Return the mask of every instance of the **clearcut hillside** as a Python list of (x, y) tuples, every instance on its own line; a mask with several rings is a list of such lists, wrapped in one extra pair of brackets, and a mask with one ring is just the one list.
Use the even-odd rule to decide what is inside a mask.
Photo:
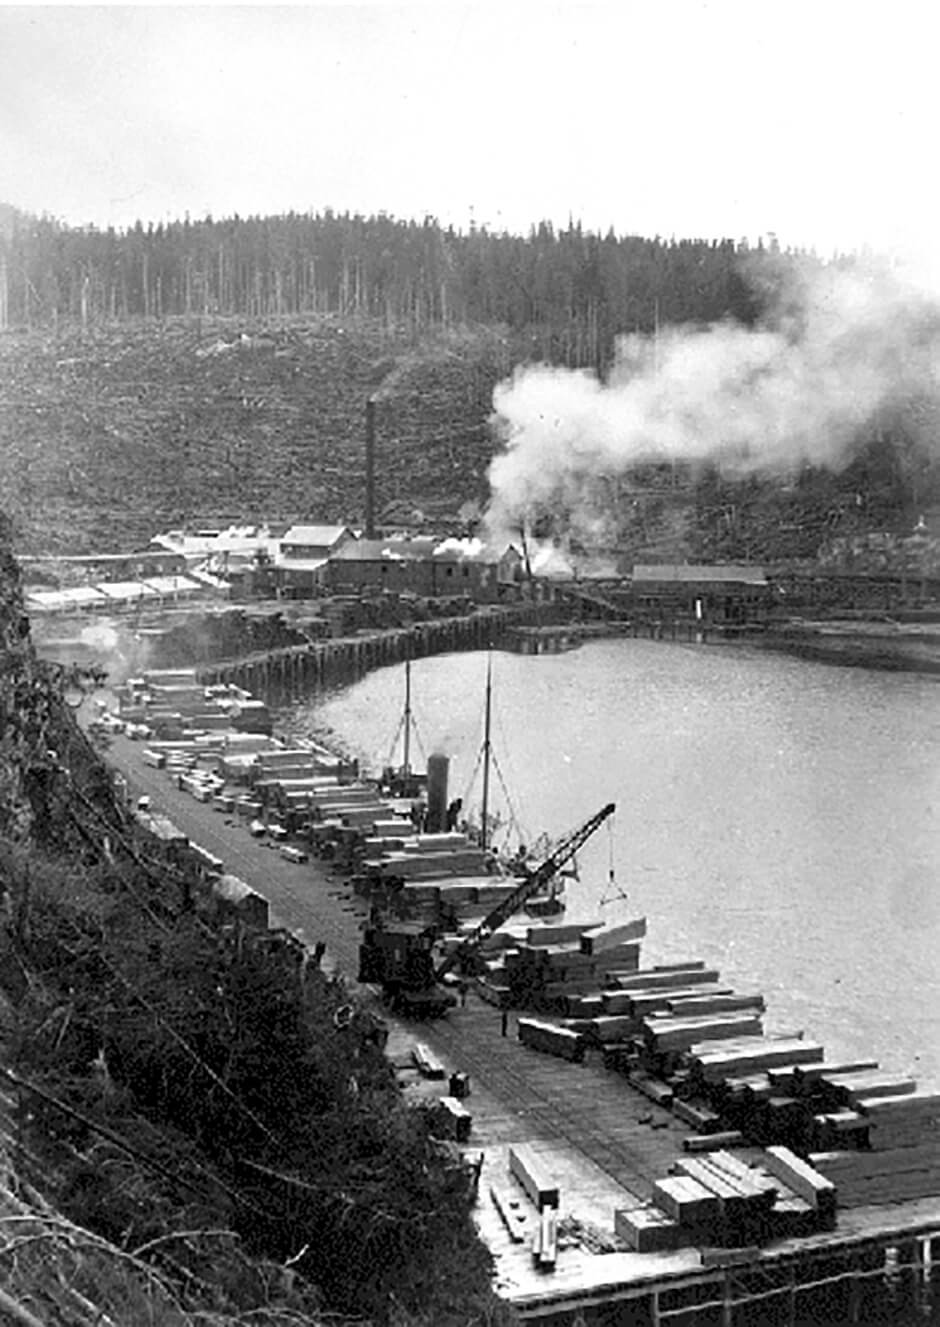
[(422, 515), (446, 524), (466, 501), (484, 499), (491, 442), (487, 425), (494, 383), (508, 372), (513, 358), (506, 337), (492, 329), (414, 335), (389, 329), (381, 320), (320, 315), (273, 321), (246, 317), (129, 320), (79, 329), (9, 331), (0, 338), (0, 483), (19, 553), (115, 551), (144, 546), (157, 530), (179, 525), (224, 520), (297, 519), (361, 522), (364, 508), (365, 400), (377, 392), (377, 514), (420, 525)]

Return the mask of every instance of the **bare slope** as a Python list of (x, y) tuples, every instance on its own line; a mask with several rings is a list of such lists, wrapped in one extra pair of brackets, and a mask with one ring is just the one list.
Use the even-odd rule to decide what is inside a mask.
[(363, 510), (364, 413), (367, 396), (378, 392), (378, 513), (390, 504), (450, 515), (467, 499), (483, 496), (490, 445), (486, 428), (494, 383), (510, 364), (503, 341), (495, 331), (440, 333), (419, 343), (376, 320), (351, 321), (325, 317), (267, 323), (243, 319), (140, 321), (47, 333), (10, 334), (0, 339), (0, 480), (21, 552), (115, 550), (145, 544), (157, 529), (187, 521), (300, 517), (360, 521)]

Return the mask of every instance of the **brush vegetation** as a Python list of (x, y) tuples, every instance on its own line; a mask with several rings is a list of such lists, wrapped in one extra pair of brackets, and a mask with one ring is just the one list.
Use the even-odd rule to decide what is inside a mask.
[(490, 1261), (473, 1228), (471, 1178), (458, 1153), (433, 1139), (426, 1112), (406, 1106), (382, 1048), (381, 1023), (343, 984), (309, 963), (288, 936), (251, 934), (219, 924), (205, 905), (202, 884), (145, 837), (112, 795), (106, 771), (71, 719), (54, 672), (34, 659), (19, 604), (14, 565), (7, 554), (0, 569), (0, 754), (5, 783), (0, 822), (0, 983), (4, 1013), (0, 1134), (23, 1173), (0, 1193), (7, 1214), (28, 1190), (32, 1204), (20, 1212), (30, 1240), (0, 1238), (0, 1282), (27, 1291), (32, 1302), (54, 1302), (55, 1271), (42, 1280), (40, 1244), (81, 1271), (73, 1284), (114, 1323), (228, 1321), (247, 1314), (260, 1323), (335, 1321), (336, 1313), (381, 1324), (503, 1322), (507, 1313), (490, 1292)]

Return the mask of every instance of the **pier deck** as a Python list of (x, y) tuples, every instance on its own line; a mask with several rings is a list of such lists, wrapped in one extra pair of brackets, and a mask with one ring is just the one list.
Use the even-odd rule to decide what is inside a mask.
[[(516, 1014), (509, 1014), (507, 1036), (501, 1036), (501, 1012), (473, 995), (436, 1024), (406, 1025), (390, 1020), (389, 1050), (408, 1093), (431, 1097), (447, 1094), (447, 1082), (423, 1080), (412, 1065), (411, 1048), (417, 1040), (426, 1043), (449, 1071), (469, 1074), (472, 1133), (465, 1149), (472, 1159), (485, 1154), (479, 1184), (478, 1223), (494, 1256), (498, 1289), (527, 1318), (551, 1323), (618, 1324), (629, 1300), (630, 1323), (736, 1323), (740, 1321), (815, 1322), (806, 1297), (818, 1293), (845, 1295), (845, 1315), (837, 1321), (870, 1321), (872, 1277), (881, 1285), (897, 1244), (910, 1266), (915, 1296), (930, 1298), (930, 1238), (940, 1238), (940, 1198), (868, 1208), (840, 1207), (836, 1230), (749, 1251), (746, 1267), (703, 1266), (701, 1249), (689, 1246), (670, 1253), (641, 1254), (615, 1251), (614, 1211), (649, 1203), (654, 1179), (664, 1176), (681, 1154), (689, 1126), (642, 1095), (590, 1054), (584, 1064), (573, 1064), (522, 1046), (516, 1036)], [(147, 794), (189, 837), (222, 858), (227, 868), (268, 899), (275, 919), (310, 945), (322, 940), (328, 946), (325, 964), (354, 975), (364, 905), (322, 863), (291, 864), (220, 812), (176, 789), (163, 772), (143, 765), (140, 745), (120, 735), (111, 739), (108, 761), (124, 774), (134, 795)], [(511, 1189), (507, 1160), (509, 1147), (523, 1142), (538, 1152), (561, 1189), (559, 1257), (554, 1271), (538, 1270), (531, 1255), (532, 1208), (523, 1241), (513, 1241), (490, 1196), (491, 1183)]]

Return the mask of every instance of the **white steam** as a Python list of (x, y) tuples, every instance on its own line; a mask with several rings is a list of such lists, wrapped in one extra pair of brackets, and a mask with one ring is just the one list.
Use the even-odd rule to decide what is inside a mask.
[(764, 324), (752, 329), (728, 322), (704, 327), (669, 327), (657, 336), (625, 336), (618, 343), (615, 363), (605, 383), (590, 372), (543, 366), (522, 368), (494, 391), (495, 424), (505, 448), (490, 464), (491, 501), (486, 520), (491, 532), (516, 530), (529, 512), (548, 509), (566, 512), (569, 524), (587, 530), (604, 522), (597, 510), (597, 480), (619, 475), (641, 462), (718, 461), (724, 470), (782, 472), (806, 462), (838, 468), (847, 462), (864, 431), (886, 407), (914, 398), (939, 398), (940, 302), (910, 284), (897, 269), (872, 268), (793, 270)]

